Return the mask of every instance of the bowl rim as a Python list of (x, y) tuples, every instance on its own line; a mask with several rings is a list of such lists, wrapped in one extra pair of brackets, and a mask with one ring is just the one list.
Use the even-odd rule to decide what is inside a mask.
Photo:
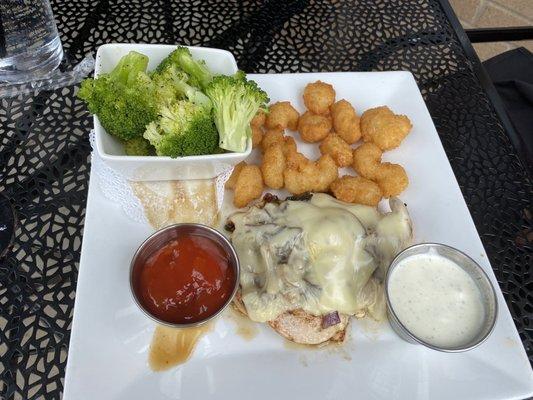
[(174, 49), (178, 46), (182, 46), (197, 51), (206, 53), (210, 52), (215, 53), (220, 53), (220, 55), (228, 55), (236, 71), (238, 68), (234, 55), (229, 51), (224, 49), (199, 46), (188, 46), (190, 45), (175, 43), (177, 44), (151, 43), (122, 43), (112, 42), (110, 43), (106, 43), (98, 46), (95, 59), (95, 67), (93, 75), (94, 78), (98, 77), (101, 72), (101, 69), (99, 61), (101, 56), (101, 51), (109, 51), (109, 48), (119, 47), (128, 48), (149, 48), (156, 49), (154, 48), (169, 49), (169, 50)]
[[(494, 330), (498, 319), (499, 313), (498, 299), (495, 288), (488, 275), (479, 264), (464, 252), (454, 247), (445, 244), (434, 242), (425, 242), (412, 245), (404, 249), (394, 257), (389, 266), (384, 283), (384, 288), (387, 310), (390, 314), (392, 320), (405, 335), (409, 338), (411, 342), (416, 343), (437, 351), (448, 353), (458, 353), (467, 351), (477, 347), (487, 340)], [(446, 347), (435, 345), (421, 339), (409, 330), (402, 322), (394, 310), (389, 294), (389, 284), (392, 273), (394, 269), (399, 263), (399, 259), (407, 252), (420, 247), (438, 247), (445, 248), (461, 255), (468, 259), (479, 273), (482, 279), (488, 284), (490, 300), (494, 307), (494, 313), (493, 317), (490, 321), (490, 327), (485, 334), (476, 341), (468, 346)]]
[[(162, 228), (153, 233), (141, 243), (135, 252), (131, 260), (129, 268), (129, 278), (130, 293), (134, 302), (143, 314), (158, 324), (174, 328), (187, 328), (198, 327), (206, 324), (220, 315), (232, 302), (240, 286), (240, 262), (236, 250), (228, 239), (219, 231), (209, 226), (198, 223), (177, 223)], [(230, 251), (229, 255), (234, 260), (235, 280), (235, 285), (230, 295), (224, 304), (215, 312), (204, 319), (189, 323), (174, 323), (163, 320), (150, 313), (143, 305), (138, 297), (134, 288), (133, 275), (136, 260), (151, 240), (164, 233), (171, 230), (179, 229), (185, 227), (191, 227), (205, 231), (214, 236), (220, 241), (223, 242)], [(209, 239), (215, 240), (210, 235)]]
[[(95, 128), (95, 143), (98, 154), (103, 160), (114, 161), (122, 161), (126, 160), (131, 161), (156, 162), (164, 161), (177, 162), (196, 162), (216, 160), (217, 161), (230, 161), (236, 158), (248, 157), (251, 154), (252, 148), (251, 138), (247, 138), (247, 144), (244, 152), (232, 152), (216, 154), (197, 155), (173, 158), (168, 156), (134, 156), (110, 154), (104, 151), (102, 140), (102, 133), (109, 135), (102, 126), (100, 135)], [(93, 120), (94, 122), (98, 116), (94, 115)]]

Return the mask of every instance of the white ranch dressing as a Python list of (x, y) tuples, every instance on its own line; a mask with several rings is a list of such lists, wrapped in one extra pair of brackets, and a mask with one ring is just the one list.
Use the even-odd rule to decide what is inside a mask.
[(470, 275), (454, 262), (436, 254), (419, 254), (404, 259), (396, 266), (389, 279), (389, 297), (391, 305), (397, 317), (410, 332), (427, 343), (441, 347), (451, 348), (468, 343), (481, 329), (484, 317), (484, 310), (480, 290)]

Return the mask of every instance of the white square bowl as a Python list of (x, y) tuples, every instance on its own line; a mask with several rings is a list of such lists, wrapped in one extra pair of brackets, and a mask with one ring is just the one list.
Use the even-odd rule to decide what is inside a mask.
[[(241, 153), (232, 153), (192, 156), (175, 158), (159, 156), (126, 156), (122, 143), (116, 138), (106, 132), (95, 114), (94, 119), (95, 143), (98, 154), (107, 165), (127, 179), (134, 181), (185, 180), (196, 179), (210, 179), (247, 158), (251, 151), (251, 139), (248, 139), (246, 150)], [(137, 51), (149, 57), (148, 70), (152, 70), (170, 53), (175, 49), (177, 45), (143, 44), (104, 44), (97, 49), (94, 77), (98, 77), (100, 74), (110, 72), (122, 57), (131, 51)], [(226, 50), (188, 46), (194, 58), (204, 60), (211, 71), (215, 74), (233, 75), (238, 69), (235, 59), (231, 53)]]

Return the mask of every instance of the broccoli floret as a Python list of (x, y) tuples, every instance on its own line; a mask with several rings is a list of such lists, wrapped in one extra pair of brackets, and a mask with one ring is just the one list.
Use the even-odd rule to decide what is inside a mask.
[(188, 74), (189, 78), (187, 84), (203, 89), (211, 82), (213, 75), (209, 70), (203, 60), (194, 60), (188, 48), (180, 46), (167, 56), (158, 66), (154, 72), (159, 73), (165, 70), (172, 65), (182, 70)]
[(131, 50), (127, 55), (121, 58), (113, 70), (109, 73), (109, 77), (114, 81), (126, 85), (131, 84), (139, 72), (146, 72), (149, 60), (149, 58), (145, 55)]
[(269, 100), (267, 94), (261, 89), (257, 85), (254, 81), (248, 80), (243, 72), (240, 71), (233, 76), (216, 76), (204, 91), (212, 101), (214, 120), (219, 133), (219, 146), (224, 149), (235, 152), (244, 152), (246, 148), (246, 144), (247, 138), (251, 136), (250, 125), (251, 120), (260, 108), (265, 108)]
[(160, 111), (160, 116), (158, 120), (152, 122), (147, 126), (143, 136), (155, 147), (157, 155), (174, 157), (208, 154), (212, 154), (216, 148), (218, 143), (218, 133), (211, 117), (210, 109), (198, 105), (188, 101), (180, 100), (168, 106), (163, 106)]
[(182, 97), (180, 93), (178, 93), (171, 79), (170, 80), (167, 76), (163, 76), (151, 74), (150, 75), (146, 75), (142, 78), (146, 79), (146, 83), (151, 93), (154, 103), (157, 104), (157, 108), (161, 108), (159, 107), (170, 104), (177, 99), (181, 99)]
[(102, 75), (95, 79), (90, 78), (83, 81), (77, 95), (87, 103), (90, 112), (97, 115), (102, 125), (107, 132), (124, 140), (128, 140), (132, 138), (141, 136), (149, 122), (157, 118), (157, 106), (154, 102), (149, 79), (145, 73), (149, 58), (137, 52), (131, 52), (122, 58), (112, 72)]
[(126, 155), (133, 156), (156, 156), (155, 148), (150, 144), (150, 142), (142, 137), (137, 137), (124, 142), (124, 148)]
[(211, 102), (209, 98), (197, 88), (192, 86), (187, 83), (189, 76), (184, 72), (178, 69), (175, 65), (169, 64), (167, 67), (159, 71), (154, 72), (151, 77), (159, 96), (169, 98), (185, 98), (203, 107), (211, 107)]

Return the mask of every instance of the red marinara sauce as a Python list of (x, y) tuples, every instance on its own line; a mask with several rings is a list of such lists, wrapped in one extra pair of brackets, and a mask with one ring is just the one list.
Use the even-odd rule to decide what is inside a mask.
[(137, 297), (147, 311), (159, 319), (171, 323), (193, 323), (207, 318), (222, 308), (232, 293), (235, 285), (235, 273), (228, 256), (219, 244), (207, 237), (192, 234), (182, 236), (168, 242), (158, 250), (153, 253), (140, 268), (134, 281)]

